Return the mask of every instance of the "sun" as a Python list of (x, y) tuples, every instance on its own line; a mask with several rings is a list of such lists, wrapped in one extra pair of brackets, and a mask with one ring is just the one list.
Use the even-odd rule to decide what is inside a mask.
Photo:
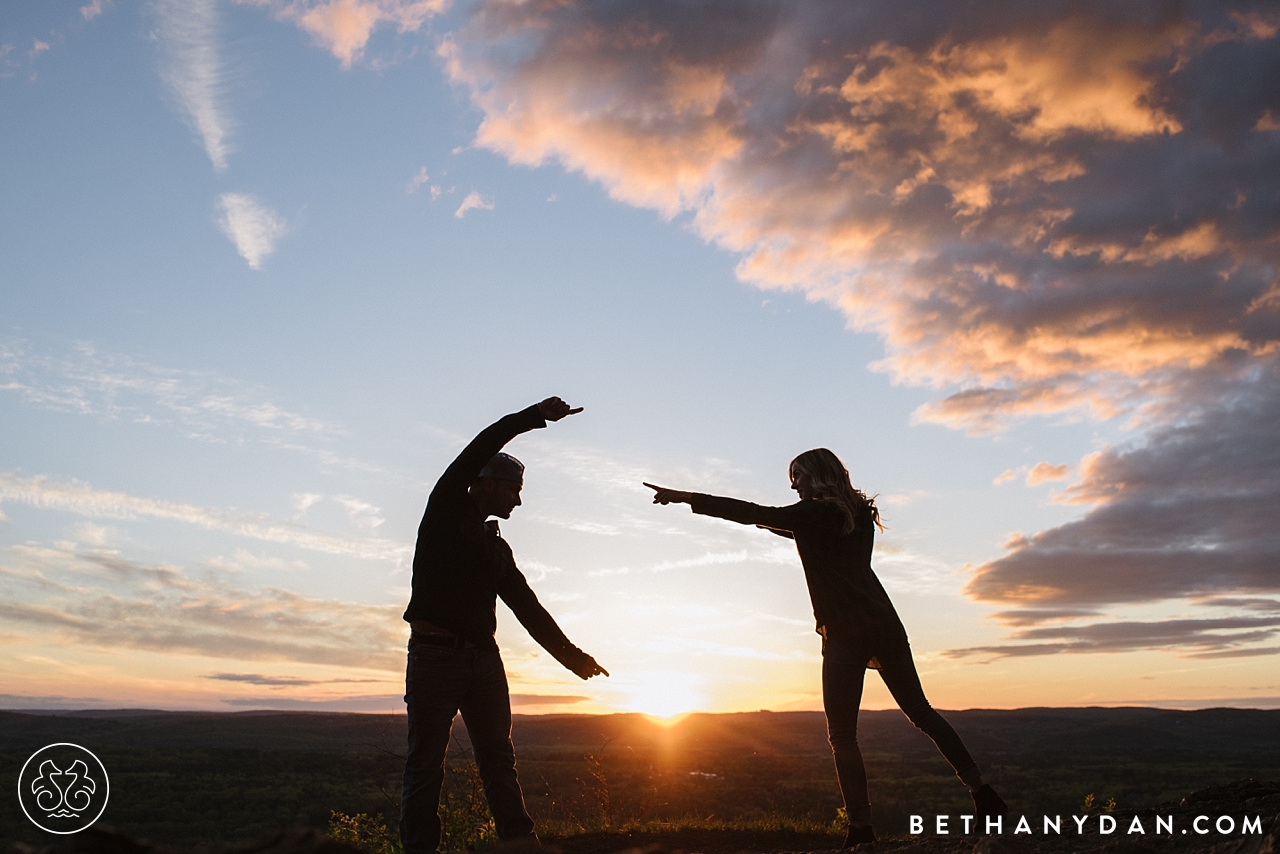
[(631, 710), (643, 713), (664, 725), (671, 725), (680, 717), (701, 707), (704, 701), (700, 688), (702, 680), (694, 674), (671, 671), (653, 671), (641, 675), (626, 687), (631, 700), (626, 704)]

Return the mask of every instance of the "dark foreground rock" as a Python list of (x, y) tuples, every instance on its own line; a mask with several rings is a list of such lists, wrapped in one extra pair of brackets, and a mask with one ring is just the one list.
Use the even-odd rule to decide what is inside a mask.
[[(1180, 800), (1142, 809), (1088, 814), (1081, 832), (1073, 816), (1060, 816), (1061, 833), (1044, 832), (1043, 815), (1025, 816), (1030, 833), (1016, 833), (1021, 817), (1015, 810), (1007, 817), (1000, 835), (962, 835), (954, 816), (951, 835), (933, 834), (932, 816), (925, 817), (925, 834), (889, 837), (857, 848), (854, 854), (1280, 854), (1280, 783), (1247, 779), (1224, 786), (1196, 790)], [(786, 832), (689, 829), (650, 833), (595, 833), (545, 841), (544, 854), (796, 854), (834, 851), (839, 837)], [(314, 831), (287, 831), (250, 846), (181, 849), (149, 843), (108, 828), (95, 827), (45, 846), (11, 845), (6, 854), (372, 854), (348, 843), (331, 840)], [(529, 846), (497, 846), (486, 849), (484, 854), (530, 854)], [(1157, 818), (1173, 828), (1173, 832), (1157, 832)], [(1110, 833), (1099, 831), (1110, 825)]]

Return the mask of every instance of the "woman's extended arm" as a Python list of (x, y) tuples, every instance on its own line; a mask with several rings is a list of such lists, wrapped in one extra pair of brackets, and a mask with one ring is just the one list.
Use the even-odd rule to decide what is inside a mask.
[(655, 490), (653, 502), (658, 504), (681, 503), (689, 504), (694, 513), (722, 518), (742, 524), (758, 526), (786, 536), (797, 529), (823, 523), (823, 515), (817, 502), (805, 501), (782, 507), (760, 505), (736, 499), (675, 490), (644, 483), (648, 487)]

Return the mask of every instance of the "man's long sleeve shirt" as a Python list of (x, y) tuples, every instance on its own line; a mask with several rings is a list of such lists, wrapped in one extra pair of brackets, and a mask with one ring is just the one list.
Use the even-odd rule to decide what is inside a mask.
[(495, 521), (487, 523), (467, 491), (488, 461), (518, 434), (547, 425), (536, 405), (504, 417), (478, 434), (446, 470), (431, 493), (419, 530), (414, 555), (411, 598), (403, 619), (428, 622), (481, 646), (493, 647), (496, 628), (496, 598), (501, 596), (533, 638), (566, 666), (583, 653), (572, 645), (539, 601), (515, 563), (509, 545), (501, 538)]

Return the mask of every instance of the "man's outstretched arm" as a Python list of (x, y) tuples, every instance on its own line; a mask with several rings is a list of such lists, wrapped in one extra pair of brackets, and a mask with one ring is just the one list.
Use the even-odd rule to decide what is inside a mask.
[(510, 608), (533, 638), (565, 667), (585, 681), (595, 675), (610, 675), (591, 656), (572, 644), (537, 598), (513, 560), (499, 578), (498, 594)]

